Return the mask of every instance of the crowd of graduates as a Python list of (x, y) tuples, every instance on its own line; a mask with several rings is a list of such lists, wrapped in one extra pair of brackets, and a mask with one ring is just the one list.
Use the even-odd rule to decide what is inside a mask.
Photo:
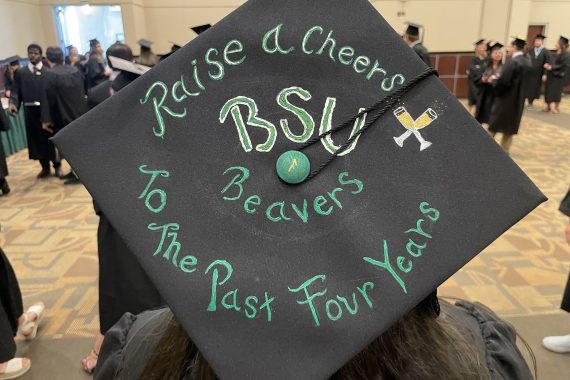
[[(504, 45), (496, 41), (488, 41), (481, 39), (475, 43), (475, 54), (471, 61), (468, 72), (469, 92), (468, 100), (471, 112), (480, 123), (488, 125), (489, 131), (492, 135), (498, 132), (503, 132), (502, 146), (507, 152), (512, 142), (512, 136), (517, 133), (525, 102), (531, 107), (535, 101), (541, 97), (543, 83), (545, 88), (543, 112), (560, 113), (559, 104), (561, 100), (564, 85), (568, 80), (570, 65), (568, 49), (568, 38), (561, 36), (557, 43), (555, 52), (550, 52), (545, 48), (544, 43), (546, 36), (540, 34), (535, 37), (532, 47), (527, 46), (525, 39), (518, 37), (513, 40), (512, 45), (507, 48), (507, 54), (511, 60), (505, 62)], [(506, 114), (508, 117), (500, 117)]]
[[(9, 99), (9, 115), (16, 116), (22, 107), (25, 117), (26, 133), (29, 158), (40, 162), (41, 170), (36, 177), (42, 179), (54, 175), (63, 180), (66, 185), (81, 183), (73, 172), (63, 174), (61, 167), (61, 155), (49, 139), (61, 129), (110, 96), (117, 88), (121, 88), (138, 77), (137, 73), (130, 72), (128, 66), (125, 70), (115, 69), (105, 56), (103, 48), (98, 40), (94, 39), (90, 41), (90, 51), (85, 55), (79, 55), (77, 47), (71, 46), (66, 47), (67, 54), (58, 46), (48, 47), (44, 54), (42, 47), (35, 43), (30, 44), (27, 49), (28, 64), (21, 67), (19, 63), (23, 60), (18, 55), (7, 59), (9, 64), (4, 74), (5, 97)], [(144, 39), (139, 41), (140, 53), (136, 60), (129, 46), (118, 42), (109, 47), (106, 53), (107, 58), (111, 56), (131, 62), (135, 62), (144, 68), (151, 68), (159, 62), (159, 58), (152, 50), (150, 41)], [(3, 156), (0, 162), (0, 195), (7, 195), (11, 190), (6, 178), (9, 172)], [(10, 123), (2, 111), (2, 130), (8, 130)], [(163, 55), (160, 59), (164, 59), (181, 47), (174, 44), (168, 54)]]

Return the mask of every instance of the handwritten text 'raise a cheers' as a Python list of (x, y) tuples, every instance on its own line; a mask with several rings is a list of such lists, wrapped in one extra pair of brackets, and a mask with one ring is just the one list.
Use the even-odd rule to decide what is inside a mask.
[[(240, 66), (247, 62), (247, 53), (243, 43), (237, 39), (231, 39), (222, 47), (211, 47), (204, 54), (201, 60), (195, 59), (190, 60), (190, 73), (186, 74), (182, 73), (179, 79), (169, 84), (162, 81), (156, 81), (147, 90), (145, 96), (139, 101), (143, 105), (153, 106), (156, 122), (153, 132), (156, 137), (164, 139), (167, 127), (165, 117), (184, 119), (188, 113), (188, 104), (192, 98), (197, 97), (206, 92), (209, 83), (223, 80), (232, 67)], [(356, 49), (347, 45), (341, 46), (333, 30), (329, 30), (317, 25), (310, 28), (301, 36), (297, 36), (298, 40), (296, 44), (286, 43), (293, 38), (294, 28), (288, 28), (282, 23), (265, 32), (261, 42), (262, 53), (279, 56), (285, 56), (299, 54), (303, 56), (326, 56), (331, 64), (336, 64), (349, 68), (365, 80), (377, 83), (377, 87), (380, 91), (388, 92), (404, 84), (405, 78), (401, 73), (390, 74), (387, 69), (382, 67), (379, 59), (372, 59), (365, 55), (358, 55)], [(304, 123), (309, 121), (300, 117), (302, 112), (295, 112), (295, 107), (290, 104), (287, 108), (280, 104), (285, 109), (294, 113)], [(299, 90), (296, 95), (305, 101), (310, 99), (310, 94)], [(285, 132), (287, 136), (292, 137)]]

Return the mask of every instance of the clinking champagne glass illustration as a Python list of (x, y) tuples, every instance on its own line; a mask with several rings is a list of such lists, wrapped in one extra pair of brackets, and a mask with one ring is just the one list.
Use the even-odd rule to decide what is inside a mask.
[(414, 121), (414, 120), (405, 107), (401, 106), (394, 111), (394, 115), (407, 130), (405, 133), (398, 137), (394, 137), (395, 142), (402, 148), (405, 140), (413, 134), (420, 143), (420, 152), (432, 145), (432, 143), (425, 140), (420, 134), (419, 130), (424, 128), (431, 124), (438, 117), (436, 112), (433, 109), (429, 108)]

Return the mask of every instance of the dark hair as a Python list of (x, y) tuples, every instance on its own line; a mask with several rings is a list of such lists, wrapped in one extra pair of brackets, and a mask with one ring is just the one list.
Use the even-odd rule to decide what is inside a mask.
[[(123, 59), (129, 61), (133, 61), (134, 57), (131, 49), (128, 45), (118, 42), (113, 44), (107, 49), (106, 53), (107, 57), (111, 56)], [(109, 59), (108, 63), (111, 68), (114, 69)]]
[[(329, 380), (390, 379), (407, 380), (434, 379), (490, 380), (490, 375), (485, 363), (474, 348), (470, 346), (460, 333), (444, 317), (439, 317), (427, 303), (420, 303), (333, 375)], [(185, 331), (170, 312), (163, 335), (139, 380), (177, 379), (184, 380), (218, 380), (217, 376), (192, 342)]]
[(57, 46), (51, 46), (53, 47), (48, 47), (46, 51), (46, 57), (49, 61), (59, 65), (63, 64), (64, 60), (64, 56), (63, 52), (61, 48)]
[(28, 53), (31, 49), (35, 49), (39, 50), (40, 55), (43, 54), (43, 50), (42, 50), (41, 46), (35, 43), (31, 43), (33, 44), (28, 45), (27, 49)]
[(566, 41), (562, 39), (560, 39), (559, 42), (559, 44), (561, 48), (561, 50), (564, 50), (568, 48), (568, 43), (566, 43)]

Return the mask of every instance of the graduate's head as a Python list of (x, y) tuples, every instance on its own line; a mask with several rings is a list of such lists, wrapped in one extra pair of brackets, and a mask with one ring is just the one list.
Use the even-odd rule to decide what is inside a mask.
[(568, 49), (569, 45), (569, 39), (563, 36), (560, 36), (559, 40), (556, 46), (557, 50), (564, 50)]
[(475, 46), (475, 54), (478, 56), (485, 56), (487, 53), (487, 41), (484, 39), (480, 39), (474, 44)]
[(509, 55), (511, 55), (516, 52), (523, 52), (525, 48), (526, 44), (526, 39), (522, 37), (519, 36), (514, 38), (509, 47), (508, 50)]
[(35, 65), (41, 62), (42, 58), (42, 54), (43, 52), (41, 46), (35, 43), (33, 43), (28, 46), (27, 50), (29, 62)]
[(132, 62), (134, 58), (131, 48), (127, 45), (122, 43), (117, 42), (112, 45), (108, 48), (106, 53), (108, 61), (109, 67), (115, 70), (115, 69), (109, 59), (110, 55), (111, 56), (119, 58)]
[(503, 53), (502, 49), (504, 45), (498, 42), (494, 41), (493, 41), (489, 43), (490, 54), (491, 56), (492, 62), (502, 62), (503, 57)]
[(535, 37), (534, 42), (534, 47), (537, 48), (541, 47), (544, 45), (544, 41), (546, 38), (546, 36), (542, 34), (539, 34)]
[(67, 47), (69, 56), (76, 56), (80, 53), (78, 53), (78, 49), (74, 46), (71, 45)]
[(56, 65), (60, 65), (64, 63), (64, 55), (62, 49), (58, 46), (47, 47), (49, 48), (46, 51), (46, 57), (50, 66), (51, 67)]
[(98, 40), (96, 39), (92, 39), (88, 42), (90, 42), (90, 53), (93, 54), (103, 55), (103, 50), (102, 46)]

